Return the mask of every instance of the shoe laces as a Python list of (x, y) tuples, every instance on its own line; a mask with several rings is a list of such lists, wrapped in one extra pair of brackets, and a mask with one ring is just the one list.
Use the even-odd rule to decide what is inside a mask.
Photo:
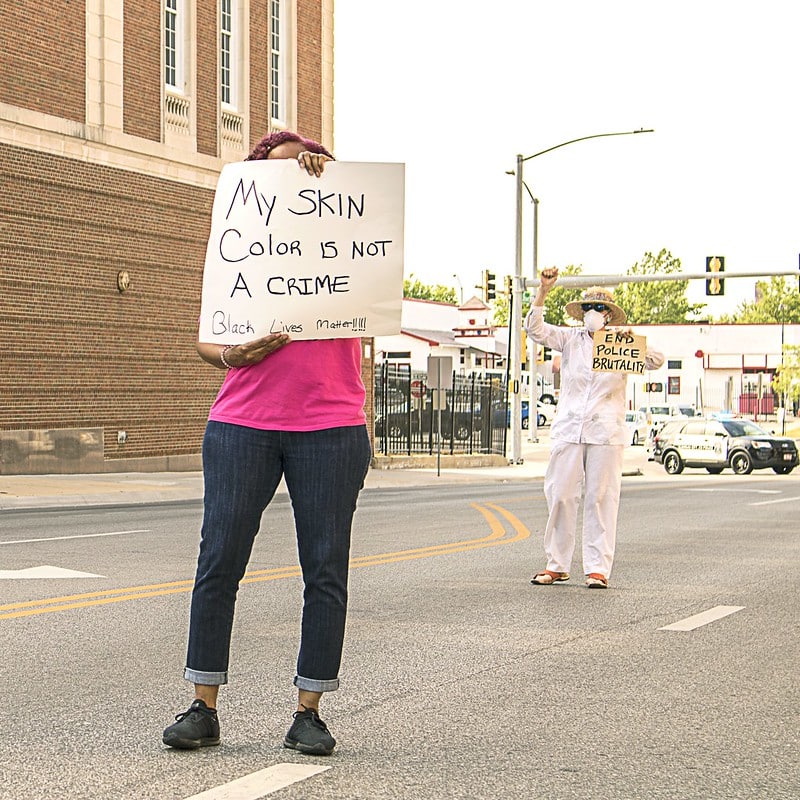
[(301, 711), (295, 711), (292, 716), (296, 719), (303, 719), (307, 720), (312, 724), (321, 729), (326, 731), (328, 730), (326, 724), (320, 719), (318, 712), (314, 709), (306, 708)]
[(177, 722), (181, 722), (192, 714), (194, 713), (198, 713), (214, 718), (216, 715), (216, 711), (200, 705), (193, 703), (187, 711), (177, 714), (175, 718)]

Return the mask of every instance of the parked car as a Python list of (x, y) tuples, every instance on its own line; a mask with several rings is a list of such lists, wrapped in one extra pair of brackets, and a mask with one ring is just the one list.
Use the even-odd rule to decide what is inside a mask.
[(666, 422), (676, 419), (682, 420), (685, 417), (690, 417), (695, 416), (696, 412), (693, 406), (686, 404), (661, 404), (655, 405), (652, 404), (640, 407), (639, 411), (645, 414), (649, 429), (647, 436), (647, 447), (648, 451), (652, 451), (652, 441), (654, 436), (663, 426)]
[(539, 390), (539, 405), (543, 404), (553, 406), (558, 402), (559, 390), (553, 387), (545, 385), (542, 375), (537, 374), (537, 386)]
[[(559, 399), (560, 391), (554, 384), (553, 380), (546, 380), (542, 374), (537, 372), (537, 385), (539, 392), (539, 402), (549, 405), (556, 405)], [(480, 373), (490, 377), (494, 377), (499, 381), (505, 381), (508, 377), (505, 370), (493, 369), (487, 369)], [(522, 376), (522, 390), (524, 395), (528, 397), (529, 391), (529, 374), (523, 371)]]
[(627, 411), (625, 417), (626, 425), (630, 433), (630, 444), (636, 446), (644, 443), (647, 439), (650, 428), (645, 413), (641, 411)]
[(798, 452), (794, 439), (777, 436), (763, 429), (751, 420), (744, 418), (721, 419), (693, 417), (668, 422), (654, 435), (651, 459), (662, 464), (668, 474), (679, 474), (687, 467), (705, 468), (710, 474), (719, 474), (727, 467), (737, 474), (748, 474), (755, 470), (770, 468), (777, 474), (788, 474), (798, 465)]
[(687, 405), (657, 404), (649, 404), (640, 407), (639, 411), (644, 414), (647, 420), (648, 424), (655, 428), (659, 428), (666, 422), (676, 417), (683, 416), (693, 416), (694, 412), (692, 407)]
[[(537, 419), (537, 427), (541, 427), (549, 425), (555, 412), (555, 405), (540, 400), (537, 405), (538, 412)], [(521, 408), (521, 425), (522, 429), (528, 429), (530, 425), (529, 414), (529, 401), (523, 398)], [(510, 407), (507, 411), (507, 426), (510, 426), (511, 417)]]
[[(431, 432), (435, 433), (438, 429), (439, 411), (432, 409), (429, 400), (422, 408), (413, 408), (409, 411), (404, 403), (390, 411), (384, 416), (379, 414), (375, 420), (375, 436), (387, 436), (391, 438), (401, 438), (421, 432), (425, 434)], [(464, 440), (469, 439), (474, 424), (469, 411), (456, 411), (454, 417), (451, 409), (449, 407), (441, 409), (441, 419), (443, 437), (448, 439), (452, 436), (457, 440)]]

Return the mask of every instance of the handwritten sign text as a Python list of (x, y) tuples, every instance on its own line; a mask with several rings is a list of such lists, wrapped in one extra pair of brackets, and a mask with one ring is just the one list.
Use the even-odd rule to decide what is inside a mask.
[(643, 374), (645, 370), (646, 337), (633, 334), (622, 333), (611, 330), (602, 330), (594, 333), (593, 338), (594, 345), (592, 367), (593, 371), (633, 373), (631, 374)]
[(321, 178), (312, 177), (293, 160), (266, 160), (227, 164), (222, 171), (216, 191), (204, 271), (200, 324), (200, 341), (234, 345), (272, 333), (289, 333), (294, 340), (399, 334), (402, 298), (404, 181), (404, 165), (328, 162)]

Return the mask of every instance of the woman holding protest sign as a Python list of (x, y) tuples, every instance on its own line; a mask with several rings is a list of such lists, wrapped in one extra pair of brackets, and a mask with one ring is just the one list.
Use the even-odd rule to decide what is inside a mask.
[[(297, 708), (283, 746), (314, 755), (330, 755), (336, 743), (318, 713), (322, 693), (337, 689), (345, 625), (351, 526), (357, 501), (372, 455), (364, 415), (365, 390), (361, 378), (361, 341), (357, 338), (291, 341), (287, 334), (275, 334), (232, 347), (199, 342), (198, 351), (204, 362), (228, 372), (210, 412), (203, 444), (204, 514), (196, 576), (192, 598), (185, 678), (194, 683), (195, 701), (163, 733), (164, 744), (186, 750), (220, 743), (216, 704), (219, 686), (226, 683), (235, 601), (264, 512), (283, 477), (291, 499), (304, 586), (300, 646), (294, 683), (298, 691)], [(247, 160), (294, 159), (309, 175), (319, 177), (332, 156), (322, 145), (285, 130), (264, 136)]]
[[(540, 273), (540, 285), (525, 323), (528, 336), (534, 341), (562, 354), (561, 369), (562, 382), (557, 413), (551, 428), (551, 453), (544, 484), (549, 516), (544, 535), (544, 547), (548, 565), (531, 579), (536, 585), (550, 585), (568, 580), (575, 545), (579, 502), (583, 490), (583, 564), (586, 585), (590, 588), (607, 588), (614, 556), (624, 448), (629, 438), (624, 420), (627, 373), (620, 371), (597, 371), (593, 370), (594, 350), (594, 333), (626, 322), (625, 312), (615, 304), (609, 291), (597, 286), (584, 291), (581, 300), (567, 303), (565, 309), (570, 316), (584, 324), (580, 327), (561, 327), (546, 323), (543, 318), (545, 299), (558, 279), (558, 269), (549, 267)], [(646, 369), (655, 369), (663, 364), (664, 355), (648, 348), (644, 360)], [(630, 328), (621, 328), (616, 333), (630, 337)]]

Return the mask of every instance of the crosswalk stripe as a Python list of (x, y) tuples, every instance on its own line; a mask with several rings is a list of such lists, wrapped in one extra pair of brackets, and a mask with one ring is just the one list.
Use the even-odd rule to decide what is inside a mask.
[(689, 617), (674, 623), (659, 628), (659, 630), (684, 631), (690, 631), (720, 619), (743, 609), (745, 607), (737, 606), (717, 606), (708, 610)]
[(330, 767), (306, 764), (283, 763), (266, 768), (230, 782), (194, 795), (184, 800), (257, 800), (288, 786), (330, 769)]

